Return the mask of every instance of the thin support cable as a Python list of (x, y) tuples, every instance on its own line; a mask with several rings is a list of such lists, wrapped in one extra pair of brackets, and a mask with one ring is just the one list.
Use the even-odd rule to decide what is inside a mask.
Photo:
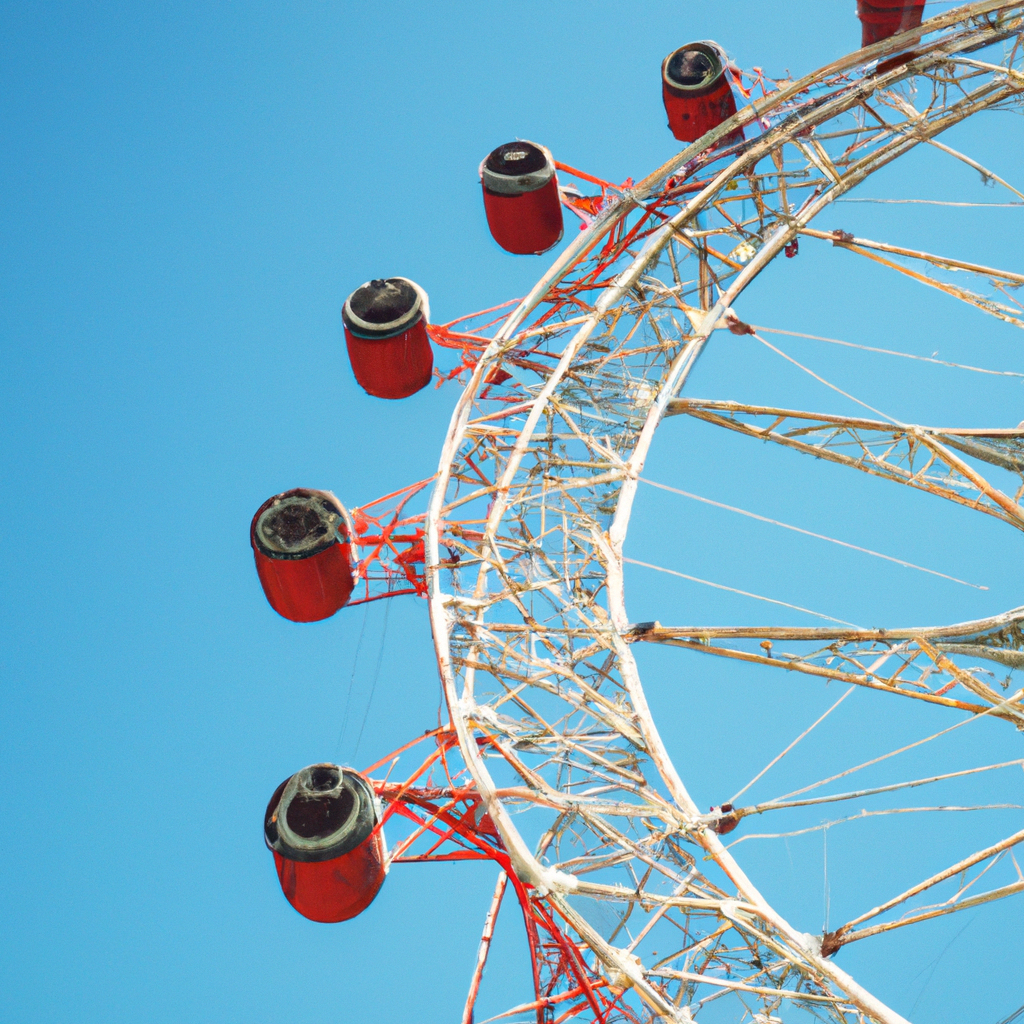
[(738, 799), (758, 781), (776, 764), (798, 744), (841, 704), (857, 687), (851, 686), (833, 705), (795, 739), (760, 772), (728, 801), (734, 805)]
[(641, 477), (642, 482), (654, 487), (710, 505), (740, 514), (750, 518), (787, 529), (807, 536), (826, 541), (913, 569), (933, 575), (970, 587), (981, 590), (989, 590), (987, 586), (975, 584), (941, 572), (923, 567), (913, 563), (847, 542), (798, 527), (733, 506), (715, 501), (698, 495)]
[(706, 580), (674, 570), (630, 558), (624, 557), (623, 562), (636, 565), (679, 577), (687, 580), (718, 589), (803, 612), (825, 620), (857, 628), (861, 628), (854, 624), (801, 606), (763, 596)]
[(1024, 378), (1024, 373), (987, 369), (940, 359), (849, 342), (837, 339), (797, 332), (771, 328), (759, 325), (753, 325), (755, 330), (828, 343), (869, 352), (894, 356), (990, 375)]
[(358, 665), (358, 661), (364, 637), (369, 609), (368, 602), (365, 607), (353, 661), (347, 692), (341, 727), (336, 745), (336, 757), (340, 757), (342, 745), (347, 726), (353, 689)]
[(821, 383), (866, 409), (882, 417), (898, 427), (906, 425), (878, 409), (858, 399), (854, 396), (828, 381), (754, 332), (752, 336), (771, 350)]
[(363, 733), (368, 718), (381, 668), (385, 646), (389, 613), (391, 606), (390, 602), (385, 605), (385, 613), (380, 646), (377, 662), (371, 686), (370, 693), (353, 754), (353, 762), (356, 758)]

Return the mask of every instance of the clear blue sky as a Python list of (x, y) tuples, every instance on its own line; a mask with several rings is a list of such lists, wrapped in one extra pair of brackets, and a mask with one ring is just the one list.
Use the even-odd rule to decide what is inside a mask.
[[(4, 506), (0, 746), (5, 798), (0, 1020), (115, 1024), (453, 1021), (461, 1008), (493, 875), (480, 865), (396, 868), (364, 917), (334, 928), (306, 923), (282, 899), (260, 829), (264, 804), (281, 778), (318, 759), (365, 764), (437, 722), (439, 693), (424, 605), (411, 597), (299, 627), (274, 616), (261, 596), (246, 535), (251, 514), (268, 495), (294, 486), (327, 487), (354, 506), (432, 473), (456, 391), (431, 390), (400, 404), (369, 399), (350, 377), (338, 313), (347, 293), (372, 276), (408, 275), (428, 289), (436, 322), (523, 294), (548, 258), (508, 258), (487, 237), (475, 167), (490, 148), (519, 135), (548, 145), (559, 159), (613, 181), (640, 177), (677, 151), (660, 106), (659, 61), (689, 39), (716, 38), (742, 66), (800, 75), (859, 45), (853, 1), (674, 3), (361, 4), (317, 1), (288, 4), (0, 3), (2, 482)], [(657, 439), (648, 477), (987, 585), (979, 592), (789, 534), (661, 492), (643, 491), (627, 554), (871, 626), (958, 621), (1024, 604), (1019, 535), (1004, 525), (840, 470), (672, 420)], [(886, 279), (841, 251), (808, 242), (748, 292), (738, 313), (750, 322), (1022, 372), (1020, 332), (926, 290)], [(841, 692), (661, 650), (643, 650), (641, 663), (656, 713), (699, 803), (724, 801)], [(841, 965), (915, 1021), (995, 1021), (1023, 1003), (1021, 903), (1011, 901), (926, 926), (915, 949), (878, 939), (842, 950)], [(829, 833), (832, 926), (949, 860), (1022, 827), (1020, 810), (978, 816), (912, 815), (838, 826)], [(1012, 427), (1024, 418), (1023, 383), (789, 339), (782, 347), (857, 396), (907, 422)], [(936, 216), (930, 208), (844, 205), (823, 224), (1020, 271), (1021, 208)], [(764, 798), (949, 724), (945, 716), (863, 692), (758, 794)], [(853, 413), (856, 409), (746, 338), (718, 338), (693, 379), (692, 394)], [(635, 567), (629, 575), (631, 617), (678, 624), (809, 620)], [(747, 843), (736, 851), (799, 928), (819, 932), (823, 920), (822, 833), (784, 845)], [(961, 163), (919, 154), (865, 185), (863, 194), (1006, 201)], [(956, 144), (1019, 185), (1024, 137), (1020, 117), (995, 113), (954, 132)], [(1003, 725), (984, 723), (964, 742), (907, 761), (899, 776), (1020, 756), (1020, 740)], [(1023, 802), (1021, 772), (948, 791), (951, 802)], [(522, 939), (511, 915), (498, 936), (500, 954), (522, 967)], [(505, 983), (493, 969), (494, 999), (516, 996), (516, 969)]]

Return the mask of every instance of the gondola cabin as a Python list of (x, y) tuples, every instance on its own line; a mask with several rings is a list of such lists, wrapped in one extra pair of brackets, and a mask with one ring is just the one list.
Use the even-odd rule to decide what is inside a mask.
[[(662, 83), (663, 99), (670, 129), (677, 140), (692, 143), (736, 113), (736, 101), (726, 73), (727, 59), (721, 47), (711, 41), (701, 41), (688, 44), (670, 53), (662, 63)], [(743, 128), (737, 128), (718, 144), (723, 145), (743, 141)]]
[(368, 779), (353, 770), (327, 763), (312, 765), (283, 781), (274, 793), (267, 808), (264, 827), (266, 844), (273, 854), (280, 885), (288, 901), (302, 915), (316, 922), (333, 923), (353, 918), (367, 908), (381, 889), (388, 866), (378, 803)]
[(858, 0), (857, 12), (862, 28), (862, 47), (868, 46), (897, 34), (920, 26), (926, 0)]
[(346, 604), (354, 587), (348, 528), (344, 510), (335, 497), (328, 492), (299, 488), (275, 495), (262, 504), (251, 521), (250, 537), (259, 578), (268, 602), (281, 616), (296, 622), (312, 622), (330, 617)]
[(550, 153), (545, 147), (521, 140), (496, 147), (479, 166), (486, 218), (492, 236), (503, 249), (514, 254), (540, 254), (551, 248), (563, 237), (563, 219), (554, 163)]
[(433, 369), (433, 356), (427, 329), (429, 310), (427, 295), (416, 283), (406, 278), (373, 279), (352, 293), (343, 306), (342, 317), (349, 359), (356, 380), (369, 395), (386, 399), (401, 399), (416, 393), (430, 382)]

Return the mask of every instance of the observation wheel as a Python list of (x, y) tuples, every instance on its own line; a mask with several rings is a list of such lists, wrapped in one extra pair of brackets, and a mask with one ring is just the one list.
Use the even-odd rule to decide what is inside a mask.
[[(657, 427), (677, 415), (910, 488), (1024, 531), (1024, 430), (999, 423), (985, 429), (917, 425), (867, 409), (858, 417), (690, 396), (686, 385), (704, 349), (731, 333), (770, 343), (734, 311), (747, 288), (774, 260), (793, 256), (809, 238), (833, 244), (1015, 327), (1024, 327), (1024, 308), (1012, 296), (1024, 274), (817, 227), (821, 214), (889, 164), (925, 146), (962, 161), (1024, 200), (1013, 185), (941, 141), (943, 133), (983, 110), (1022, 110), (1024, 5), (982, 1), (962, 7), (886, 37), (799, 80), (777, 81), (720, 68), (747, 100), (643, 180), (616, 186), (559, 163), (561, 202), (580, 216), (584, 227), (519, 303), (424, 329), (435, 345), (459, 350), (462, 361), (447, 379), (464, 381), (434, 476), (393, 497), (388, 514), (334, 506), (318, 491), (317, 529), (335, 529), (355, 571), (355, 601), (411, 592), (426, 597), (449, 722), (365, 770), (378, 807), (373, 819), (368, 788), (322, 771), (277, 790), (267, 819), (287, 793), (352, 793), (374, 835), (366, 868), (378, 888), (388, 867), (409, 860), (488, 858), (499, 870), (462, 1022), (483, 1024), (476, 1007), (499, 908), (511, 892), (521, 907), (533, 970), (533, 992), (492, 1019), (515, 1021), (904, 1021), (840, 965), (842, 947), (881, 935), (909, 935), (932, 919), (1024, 893), (1011, 850), (1024, 839), (1024, 829), (970, 852), (951, 848), (948, 866), (837, 927), (812, 935), (769, 902), (726, 836), (807, 803), (838, 804), (851, 793), (699, 808), (653, 717), (633, 654), (638, 643), (673, 647), (681, 659), (714, 658), (803, 676), (809, 688), (835, 682), (869, 690), (890, 717), (915, 701), (949, 714), (949, 727), (985, 716), (1014, 731), (1024, 728), (1024, 689), (995, 690), (976, 663), (1024, 668), (1024, 607), (974, 621), (913, 626), (715, 626), (633, 621), (627, 610), (624, 571), (628, 525)], [(861, 799), (936, 781), (893, 776), (892, 784), (851, 794)], [(378, 333), (406, 330), (413, 314), (395, 307)], [(384, 846), (379, 833), (402, 821), (408, 830)], [(405, 512), (416, 495), (428, 496), (425, 513)], [(362, 306), (357, 325), (378, 330)], [(351, 853), (349, 837), (331, 855)]]

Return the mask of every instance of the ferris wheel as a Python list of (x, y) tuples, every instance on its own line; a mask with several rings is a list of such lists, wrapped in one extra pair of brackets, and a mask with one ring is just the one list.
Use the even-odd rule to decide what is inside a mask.
[(947, 732), (982, 716), (1024, 731), (1024, 689), (995, 690), (975, 665), (979, 658), (1010, 669), (1024, 667), (1024, 607), (980, 620), (913, 627), (675, 625), (631, 620), (624, 591), (625, 546), (634, 502), (657, 427), (674, 415), (905, 486), (1024, 531), (1024, 427), (956, 428), (904, 423), (869, 408), (858, 417), (687, 396), (685, 387), (701, 353), (724, 332), (770, 342), (733, 310), (745, 290), (774, 259), (796, 256), (801, 238), (823, 240), (1019, 328), (1024, 310), (1011, 296), (1024, 274), (814, 226), (819, 215), (881, 169), (921, 147), (935, 147), (1024, 198), (991, 170), (940, 141), (943, 133), (981, 111), (1024, 108), (1024, 4), (979, 1), (922, 22), (923, 2), (859, 2), (865, 47), (801, 79), (774, 81), (735, 69), (715, 42), (692, 42), (668, 54), (661, 71), (665, 110), (682, 152), (638, 182), (615, 185), (557, 161), (543, 145), (519, 140), (497, 148), (479, 167), (486, 214), (493, 236), (509, 253), (543, 253), (562, 239), (566, 213), (582, 227), (523, 300), (436, 326), (424, 290), (404, 277), (371, 281), (348, 297), (343, 315), (352, 369), (367, 393), (400, 401), (434, 380), (432, 345), (455, 350), (461, 361), (444, 379), (461, 389), (434, 475), (352, 511), (329, 492), (299, 489), (269, 498), (252, 519), (251, 540), (263, 588), (275, 610), (296, 621), (321, 620), (348, 605), (411, 593), (427, 601), (448, 721), (362, 769), (315, 764), (282, 781), (267, 807), (265, 831), (285, 894), (299, 912), (317, 921), (351, 920), (370, 904), (392, 868), (411, 860), (493, 860), (497, 878), (462, 1019), (482, 1024), (476, 1009), (499, 908), (517, 902), (532, 963), (533, 991), (491, 1019), (521, 1022), (743, 1020), (904, 1021), (836, 961), (843, 947), (884, 934), (910, 935), (933, 919), (1024, 893), (1012, 854), (1024, 829), (967, 854), (951, 851), (948, 865), (835, 928), (810, 935), (776, 909), (730, 844), (746, 825), (810, 803), (827, 806), (940, 781), (939, 775), (848, 792), (698, 808), (654, 720), (637, 668), (636, 645), (660, 644), (691, 660), (705, 657), (866, 689), (893, 716), (916, 701), (950, 714)]

